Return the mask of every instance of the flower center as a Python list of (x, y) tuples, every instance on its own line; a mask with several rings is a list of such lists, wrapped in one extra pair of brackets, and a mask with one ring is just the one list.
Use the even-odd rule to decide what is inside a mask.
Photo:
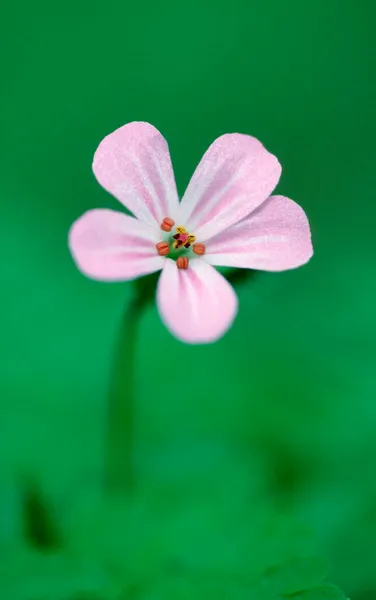
[(175, 241), (173, 243), (173, 247), (176, 249), (182, 248), (184, 246), (187, 250), (191, 245), (191, 244), (195, 242), (196, 236), (188, 233), (186, 229), (182, 226), (176, 226), (176, 233), (173, 237)]
[[(176, 260), (177, 267), (180, 269), (187, 269), (189, 265), (189, 257), (191, 246), (194, 254), (201, 257), (205, 252), (205, 248), (204, 244), (196, 243), (196, 236), (188, 232), (184, 226), (179, 225), (175, 227), (175, 232), (172, 236), (166, 237), (155, 246), (159, 255), (164, 256), (170, 255), (170, 257)], [(171, 218), (167, 217), (162, 222), (160, 227), (162, 231), (169, 233), (173, 230), (175, 223)]]

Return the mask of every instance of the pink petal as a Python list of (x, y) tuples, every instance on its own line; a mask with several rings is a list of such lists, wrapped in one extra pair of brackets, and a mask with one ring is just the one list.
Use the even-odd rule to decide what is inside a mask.
[(73, 257), (79, 269), (87, 276), (93, 279), (108, 281), (122, 281), (136, 278), (143, 275), (163, 269), (164, 259), (158, 255), (155, 246), (159, 239), (158, 231), (135, 219), (122, 213), (106, 209), (89, 210), (73, 223), (69, 233), (69, 246)]
[(157, 304), (162, 319), (169, 330), (180, 340), (190, 343), (203, 343), (214, 342), (224, 334), (230, 327), (237, 312), (238, 301), (234, 290), (225, 278), (212, 267), (200, 259), (192, 259), (187, 270), (178, 269), (175, 262), (167, 258), (159, 280), (157, 292)]
[(138, 122), (132, 122), (118, 129), (103, 139), (94, 155), (93, 170), (98, 182), (129, 209), (136, 217), (150, 225), (159, 225), (165, 217), (175, 218), (179, 203), (169, 151), (167, 143), (158, 130), (148, 123)]
[(270, 271), (281, 271), (298, 267), (307, 262), (311, 257), (313, 253), (309, 223), (304, 211), (300, 206), (293, 201), (283, 196), (271, 196), (253, 213), (227, 230), (210, 239), (206, 244), (205, 260), (212, 265), (242, 267)]
[(179, 215), (181, 224), (186, 226), (188, 230), (196, 235), (198, 241), (202, 242), (242, 219), (265, 201), (278, 183), (281, 172), (281, 167), (275, 156), (268, 152), (258, 140), (250, 136), (239, 134), (227, 134), (218, 138), (208, 149), (195, 171), (184, 196), (182, 200)]

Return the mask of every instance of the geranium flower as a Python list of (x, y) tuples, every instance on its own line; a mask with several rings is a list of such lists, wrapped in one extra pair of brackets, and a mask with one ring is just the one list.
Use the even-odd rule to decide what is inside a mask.
[(256, 138), (241, 134), (226, 134), (216, 139), (206, 152), (194, 173), (183, 198), (179, 201), (167, 142), (151, 124), (135, 121), (118, 129), (103, 139), (94, 155), (93, 170), (99, 183), (133, 213), (134, 217), (108, 209), (89, 210), (72, 225), (69, 235), (70, 250), (79, 269), (89, 278), (106, 281), (126, 281), (161, 270), (156, 296), (159, 313), (167, 328), (179, 339), (189, 343), (213, 342), (222, 336), (231, 325), (238, 310), (237, 296), (231, 285), (214, 267), (225, 266), (271, 271), (280, 271), (295, 268), (307, 262), (313, 254), (308, 220), (302, 208), (285, 196), (269, 196), (279, 182), (281, 167), (276, 157), (267, 151)]

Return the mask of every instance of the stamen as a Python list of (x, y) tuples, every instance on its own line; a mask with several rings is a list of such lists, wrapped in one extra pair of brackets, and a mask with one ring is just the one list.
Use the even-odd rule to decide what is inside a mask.
[(197, 243), (193, 245), (193, 252), (198, 255), (201, 256), (205, 254), (205, 245), (201, 243)]
[(178, 269), (182, 269), (186, 270), (187, 269), (189, 264), (189, 260), (188, 257), (184, 256), (182, 256), (177, 259), (176, 264), (178, 268)]
[(157, 251), (160, 256), (165, 256), (170, 253), (170, 248), (167, 242), (163, 241), (160, 242), (156, 244), (156, 246)]
[(166, 232), (170, 232), (175, 223), (171, 218), (167, 217), (163, 219), (161, 226), (160, 226), (162, 230)]

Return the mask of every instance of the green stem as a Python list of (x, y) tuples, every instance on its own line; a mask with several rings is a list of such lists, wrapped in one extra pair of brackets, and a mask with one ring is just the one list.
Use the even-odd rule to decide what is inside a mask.
[(104, 472), (105, 480), (104, 484), (107, 492), (114, 493), (124, 493), (131, 494), (136, 483), (134, 464), (135, 417), (134, 408), (134, 371), (137, 330), (143, 304), (137, 294), (125, 309), (116, 345), (108, 401), (108, 406)]
[[(125, 309), (118, 339), (116, 344), (108, 400), (107, 424), (105, 446), (104, 481), (105, 490), (110, 493), (123, 493), (131, 495), (137, 483), (134, 464), (135, 424), (134, 371), (137, 334), (138, 324), (144, 308), (153, 301), (158, 277), (158, 272), (148, 276), (142, 277), (134, 282), (135, 294)], [(252, 276), (256, 273), (248, 270), (231, 269), (226, 276), (230, 282), (237, 283)]]

